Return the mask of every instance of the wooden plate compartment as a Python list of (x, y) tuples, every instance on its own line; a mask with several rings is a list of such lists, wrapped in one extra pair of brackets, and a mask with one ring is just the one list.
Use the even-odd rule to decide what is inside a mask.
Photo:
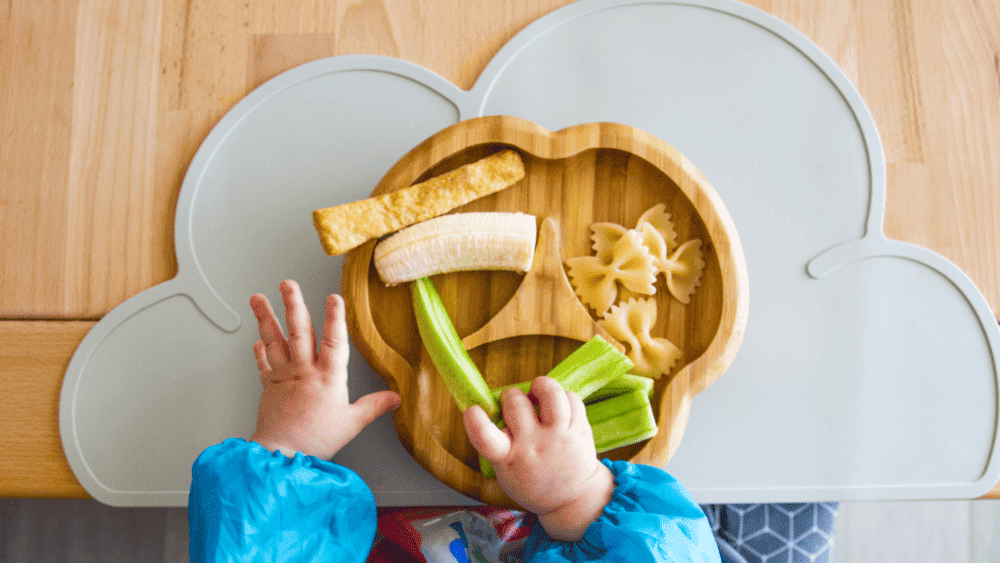
[[(607, 457), (663, 466), (678, 447), (687, 421), (691, 399), (718, 378), (730, 364), (741, 341), (747, 315), (748, 280), (741, 246), (730, 218), (713, 188), (689, 161), (667, 144), (644, 132), (619, 124), (584, 124), (553, 132), (519, 118), (493, 116), (468, 120), (449, 127), (417, 146), (389, 171), (371, 195), (379, 195), (417, 183), (508, 147), (519, 151), (525, 164), (526, 178), (511, 187), (453, 211), (522, 211), (536, 216), (540, 229), (546, 216), (554, 218), (561, 257), (592, 255), (590, 223), (608, 220), (632, 229), (642, 212), (659, 203), (665, 203), (681, 242), (701, 238), (706, 266), (698, 289), (686, 306), (669, 295), (661, 274), (656, 282), (658, 317), (651, 334), (667, 338), (685, 352), (681, 360), (654, 385), (653, 406), (660, 432), (652, 440), (603, 454)], [(349, 332), (360, 353), (404, 400), (393, 418), (402, 443), (425, 468), (450, 487), (490, 505), (516, 506), (491, 479), (481, 478), (476, 453), (466, 438), (461, 414), (423, 349), (416, 327), (408, 285), (385, 287), (372, 266), (373, 240), (346, 254), (341, 289), (347, 304)], [(564, 336), (556, 318), (554, 334), (525, 334), (485, 343), (469, 351), (490, 387), (531, 379), (545, 373), (582, 343)], [(488, 323), (514, 297), (526, 275), (479, 271), (438, 275), (432, 278), (461, 337), (466, 338)], [(518, 297), (547, 310), (546, 292), (522, 290)], [(508, 333), (523, 334), (519, 325), (506, 318)]]

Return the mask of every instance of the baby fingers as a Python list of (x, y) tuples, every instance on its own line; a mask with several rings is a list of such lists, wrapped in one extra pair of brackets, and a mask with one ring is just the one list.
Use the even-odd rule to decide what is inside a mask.
[(294, 280), (285, 280), (280, 286), (286, 314), (286, 324), (289, 332), (288, 341), (289, 359), (301, 365), (307, 365), (313, 362), (315, 354), (315, 338), (309, 312), (305, 304), (300, 288)]
[(590, 424), (587, 416), (585, 404), (576, 393), (569, 391), (565, 393), (570, 411), (570, 419), (567, 424), (571, 427), (578, 427), (582, 429), (590, 430)]
[(558, 381), (550, 377), (542, 376), (533, 380), (529, 395), (535, 399), (539, 406), (539, 420), (543, 425), (558, 428), (565, 428), (570, 425), (571, 413), (570, 403), (566, 393)]
[(254, 354), (261, 378), (263, 384), (267, 384), (272, 378), (272, 369), (267, 358), (267, 353), (263, 341), (259, 340), (254, 343), (253, 348)]
[(346, 325), (345, 306), (343, 298), (339, 295), (334, 294), (327, 297), (323, 333), (318, 358), (321, 368), (332, 368), (334, 378), (346, 378), (349, 355), (349, 338)]
[(510, 431), (512, 438), (516, 440), (523, 434), (531, 435), (537, 429), (539, 422), (533, 405), (524, 392), (514, 386), (505, 390), (502, 396), (502, 403), (503, 419)]
[(502, 459), (509, 454), (511, 446), (511, 439), (506, 433), (498, 428), (480, 406), (475, 405), (466, 409), (463, 414), (463, 419), (468, 437), (473, 446), (488, 460), (495, 461)]
[(280, 325), (277, 320), (269, 302), (264, 295), (257, 293), (250, 298), (250, 304), (258, 323), (258, 331), (266, 354), (265, 358), (271, 367), (287, 363), (288, 359), (287, 344)]

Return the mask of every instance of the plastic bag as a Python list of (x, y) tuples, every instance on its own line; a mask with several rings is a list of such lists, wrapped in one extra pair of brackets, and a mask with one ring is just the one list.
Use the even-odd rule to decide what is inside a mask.
[(383, 509), (379, 511), (377, 539), (368, 563), (397, 563), (401, 561), (423, 563), (510, 563), (523, 560), (524, 543), (536, 518), (523, 512), (489, 507), (435, 507), (431, 508), (403, 508)]

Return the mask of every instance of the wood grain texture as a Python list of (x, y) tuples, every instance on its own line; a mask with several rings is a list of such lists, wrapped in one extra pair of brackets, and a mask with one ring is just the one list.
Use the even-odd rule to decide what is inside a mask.
[[(404, 156), (372, 191), (373, 196), (389, 193), (447, 172), (505, 148), (517, 150), (524, 162), (525, 178), (510, 187), (457, 208), (453, 212), (478, 211), (524, 212), (535, 216), (540, 229), (536, 269), (525, 275), (479, 271), (449, 273), (432, 277), (459, 335), (491, 388), (530, 380), (546, 372), (595, 333), (597, 313), (583, 310), (566, 277), (563, 263), (567, 257), (592, 255), (590, 224), (610, 221), (631, 229), (644, 211), (663, 202), (680, 242), (698, 238), (703, 244), (705, 266), (700, 285), (688, 305), (681, 304), (666, 289), (661, 277), (654, 297), (658, 314), (650, 336), (666, 338), (684, 352), (672, 371), (655, 381), (652, 402), (660, 434), (645, 442), (606, 453), (607, 457), (663, 466), (680, 444), (693, 397), (719, 378), (735, 357), (746, 326), (749, 303), (749, 282), (742, 247), (730, 216), (710, 183), (686, 158), (666, 143), (639, 130), (619, 124), (582, 124), (553, 133), (531, 122), (513, 117), (484, 117), (464, 121), (435, 134)], [(479, 474), (477, 453), (467, 440), (462, 415), (420, 341), (412, 312), (408, 284), (386, 287), (376, 275), (372, 261), (375, 239), (347, 253), (340, 287), (344, 295), (351, 338), (363, 356), (404, 399), (393, 417), (404, 445), (431, 474), (458, 491), (491, 505), (514, 506), (495, 482)], [(556, 283), (566, 291), (539, 291)], [(561, 276), (557, 282), (536, 281)], [(558, 339), (576, 341), (568, 347)]]
[[(96, 319), (128, 297), (177, 274), (173, 248), (174, 209), (183, 174), (195, 151), (217, 120), (256, 85), (298, 64), (326, 56), (359, 52), (395, 56), (427, 68), (468, 89), (497, 50), (524, 26), (570, 1), (402, 0), (142, 0), (63, 0), (51, 3), (11, 0), (0, 2), (0, 318)], [(1000, 4), (992, 1), (876, 0), (871, 2), (828, 0), (752, 0), (746, 2), (787, 22), (818, 44), (858, 87), (878, 126), (889, 167), (885, 232), (893, 238), (919, 244), (946, 256), (970, 276), (995, 312), (1000, 311), (1000, 165)], [(35, 404), (29, 420), (53, 429), (58, 404), (52, 400)], [(53, 435), (49, 450), (38, 454), (55, 465), (33, 465), (39, 476), (66, 466)], [(51, 376), (44, 362), (19, 373), (28, 385)], [(44, 479), (35, 482), (34, 494), (77, 493)], [(5, 477), (24, 468), (0, 453), (0, 471)], [(20, 441), (12, 433), (8, 438), (24, 452), (40, 444)], [(0, 340), (6, 354), (19, 354), (10, 340)], [(43, 347), (27, 354), (46, 355)], [(65, 365), (72, 349), (59, 360)]]
[(74, 44), (66, 39), (75, 37), (76, 7), (48, 3), (18, 2), (3, 5), (0, 9), (0, 29), (5, 34), (0, 39), (0, 239), (0, 314), (8, 316), (50, 315), (61, 311), (64, 263), (68, 233), (65, 222), (73, 97)]
[(0, 49), (6, 94), (0, 105), (5, 149), (0, 164), (4, 205), (0, 205), (0, 259), (4, 291), (0, 294), (0, 314), (9, 317), (95, 317), (163, 278), (166, 264), (158, 259), (171, 241), (162, 237), (165, 206), (154, 186), (157, 63), (160, 13), (158, 2), (87, 1), (62, 3), (10, 2), (8, 8), (13, 49)]
[(627, 349), (599, 325), (577, 296), (563, 266), (562, 235), (558, 220), (551, 216), (543, 218), (538, 228), (536, 249), (530, 269), (522, 279), (508, 302), (480, 328), (462, 339), (462, 345), (468, 350), (509, 338), (540, 335), (545, 336), (556, 336), (585, 343), (597, 334), (624, 353)]
[(75, 478), (63, 453), (58, 425), (58, 407), (63, 375), (73, 352), (94, 322), (17, 321), (0, 321), (0, 379), (4, 391), (0, 396), (0, 497), (23, 497), (46, 496), (85, 498), (89, 496)]

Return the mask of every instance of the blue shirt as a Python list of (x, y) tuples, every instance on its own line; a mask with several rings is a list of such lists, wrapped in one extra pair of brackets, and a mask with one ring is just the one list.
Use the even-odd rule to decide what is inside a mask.
[[(347, 467), (296, 452), (294, 459), (237, 437), (207, 448), (194, 463), (189, 498), (190, 556), (191, 562), (365, 562), (374, 540), (377, 518), (373, 494), (359, 476)], [(552, 540), (541, 526), (536, 523), (525, 545), (524, 560), (542, 562), (616, 561), (647, 562), (720, 563), (719, 551), (706, 516), (683, 486), (669, 474), (654, 467), (604, 459), (603, 463), (613, 472), (615, 488), (609, 503), (577, 543)]]

